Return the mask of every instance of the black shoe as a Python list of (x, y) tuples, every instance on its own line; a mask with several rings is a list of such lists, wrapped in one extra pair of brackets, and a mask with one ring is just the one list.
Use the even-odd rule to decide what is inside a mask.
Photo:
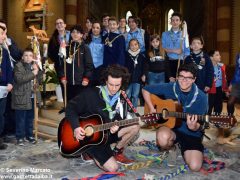
[(24, 140), (30, 143), (35, 144), (37, 143), (37, 142), (34, 137), (29, 137)]
[(0, 144), (0, 150), (4, 150), (7, 149), (8, 145), (6, 144)]
[(65, 112), (65, 108), (63, 108), (57, 113), (60, 114), (61, 114)]
[(15, 142), (15, 139), (16, 141), (15, 135), (6, 135), (3, 139), (5, 143), (11, 143)]
[(0, 150), (3, 150), (7, 148), (8, 146), (9, 145), (2, 143), (4, 142), (2, 137), (1, 139), (0, 137)]
[(17, 141), (17, 145), (21, 146), (25, 146), (24, 141), (25, 143), (24, 139), (18, 139)]
[(4, 144), (3, 138), (0, 138), (0, 150), (3, 150), (7, 148), (9, 146), (6, 144)]

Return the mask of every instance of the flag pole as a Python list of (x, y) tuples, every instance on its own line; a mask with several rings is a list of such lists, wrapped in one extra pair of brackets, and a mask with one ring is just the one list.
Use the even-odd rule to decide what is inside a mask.
[[(38, 139), (38, 119), (39, 121), (38, 114), (39, 109), (38, 111), (37, 100), (37, 80), (35, 75), (33, 88), (34, 92), (34, 121), (35, 135), (36, 142)], [(32, 47), (33, 51), (34, 59), (38, 59), (40, 55), (39, 47), (39, 43), (36, 36), (33, 36), (31, 42), (32, 40), (31, 44), (32, 42)], [(35, 64), (37, 64), (37, 61), (34, 61)]]
[(63, 83), (64, 89), (64, 107), (66, 110), (67, 100), (67, 86), (66, 82), (67, 84), (67, 78), (66, 80), (67, 75), (66, 72), (67, 74), (66, 65), (66, 42), (64, 38), (60, 44), (59, 53), (60, 57), (64, 58), (63, 59), (64, 67), (64, 73), (65, 83)]
[[(178, 72), (179, 66), (180, 68), (181, 55), (184, 55), (184, 50), (182, 50), (183, 46), (183, 39), (184, 41), (187, 37), (188, 40), (187, 27), (187, 25), (185, 21), (183, 21), (182, 28), (183, 26), (182, 31), (182, 36), (180, 41), (180, 45), (181, 53), (179, 56), (178, 61), (176, 74), (176, 78), (177, 78)], [(184, 59), (183, 60), (184, 62)]]

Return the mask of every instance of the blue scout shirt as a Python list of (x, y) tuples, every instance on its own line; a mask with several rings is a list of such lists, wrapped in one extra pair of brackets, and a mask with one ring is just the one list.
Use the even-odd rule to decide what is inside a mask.
[[(171, 30), (169, 31), (163, 32), (162, 37), (162, 47), (168, 49), (179, 49), (181, 44), (180, 42), (182, 38), (182, 31), (179, 31), (175, 32)], [(185, 59), (183, 58), (189, 55), (190, 55), (190, 50), (189, 46), (187, 49), (185, 42), (185, 39), (183, 39), (182, 43), (182, 47), (183, 53), (184, 54), (180, 55), (173, 53), (167, 53), (167, 56), (171, 59), (179, 59), (179, 55), (180, 57), (180, 59)]]
[(92, 36), (92, 40), (89, 45), (89, 46), (93, 60), (94, 66), (96, 68), (102, 65), (103, 63), (103, 59), (104, 45), (103, 45), (101, 36), (98, 37)]
[[(162, 84), (145, 86), (144, 89), (149, 92), (153, 94), (160, 95), (164, 96), (165, 99), (170, 99), (177, 100), (182, 106), (185, 113), (200, 115), (205, 115), (207, 112), (207, 108), (208, 106), (207, 101), (207, 97), (203, 92), (199, 90), (195, 84), (193, 84), (191, 89), (190, 92), (186, 93), (181, 91), (178, 82), (174, 83), (164, 83)], [(182, 123), (180, 127), (176, 127), (177, 130), (183, 133), (188, 135), (197, 137), (201, 137), (203, 134), (201, 131), (197, 130), (198, 131), (193, 131), (188, 128), (187, 125), (186, 121), (182, 121)]]

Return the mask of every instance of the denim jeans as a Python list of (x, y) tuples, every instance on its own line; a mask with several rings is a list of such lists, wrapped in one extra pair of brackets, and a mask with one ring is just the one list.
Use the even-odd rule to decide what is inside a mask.
[(15, 110), (16, 122), (16, 140), (21, 139), (25, 137), (32, 137), (33, 135), (33, 130), (34, 112), (34, 108), (33, 97), (32, 99), (32, 109), (28, 110)]
[(0, 98), (0, 135), (1, 135), (4, 129), (4, 122), (5, 120), (4, 115), (7, 99), (8, 98)]
[(138, 98), (140, 90), (140, 84), (138, 83), (130, 83), (126, 91), (127, 96), (131, 99), (133, 106), (136, 107), (138, 106)]
[(162, 83), (165, 83), (165, 72), (157, 73), (149, 72), (148, 75), (148, 84), (150, 85)]

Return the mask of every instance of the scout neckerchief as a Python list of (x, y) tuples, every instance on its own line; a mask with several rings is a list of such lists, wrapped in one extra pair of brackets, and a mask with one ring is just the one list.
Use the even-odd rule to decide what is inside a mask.
[(140, 53), (140, 49), (136, 50), (138, 51), (133, 52), (133, 51), (129, 49), (128, 52), (130, 55), (130, 56), (134, 63), (134, 66), (135, 68), (138, 63), (138, 60), (137, 62), (138, 58), (138, 57)]
[[(110, 47), (114, 46), (112, 45), (113, 43), (118, 37), (123, 36), (122, 34), (119, 34), (114, 38), (110, 41), (109, 37), (110, 33), (108, 33), (108, 35), (106, 39), (105, 40), (105, 45), (109, 46)], [(115, 32), (115, 34), (116, 34), (116, 33)]]
[(181, 38), (182, 31), (180, 29), (177, 31), (173, 31), (172, 29), (168, 32), (170, 32), (171, 43), (172, 41), (174, 47), (175, 48), (177, 43), (178, 43)]
[[(205, 66), (206, 62), (205, 57), (204, 59), (204, 54), (201, 50), (201, 52), (196, 54), (193, 52), (190, 53), (190, 57), (193, 62), (198, 66), (198, 70), (199, 68), (200, 70), (204, 68), (202, 67)], [(195, 63), (197, 62), (195, 60), (193, 56), (194, 54), (196, 58), (200, 57), (201, 59), (199, 63)]]
[(109, 94), (106, 86), (100, 86), (100, 88), (103, 98), (105, 102), (106, 106), (103, 110), (103, 111), (106, 110), (109, 112), (109, 118), (112, 119), (113, 119), (114, 116), (116, 112), (115, 110), (112, 110), (112, 106), (116, 103), (117, 99), (118, 101), (120, 97), (120, 91), (115, 94), (111, 99), (109, 96)]
[[(190, 96), (193, 92), (194, 91), (195, 91), (192, 99), (189, 104), (185, 104), (187, 103), (188, 99), (187, 100), (183, 105), (184, 111), (185, 113), (186, 108), (188, 108), (192, 106), (192, 105), (196, 100), (199, 92), (197, 86), (194, 84), (193, 84), (191, 89), (189, 93), (191, 93), (187, 96)], [(181, 104), (181, 100), (180, 98), (178, 93), (177, 95), (176, 88), (177, 86), (177, 90), (180, 91), (182, 91), (178, 89), (180, 89), (179, 84), (175, 82), (173, 86), (173, 90), (176, 98), (177, 98), (179, 103)]]
[(219, 64), (216, 65), (217, 69), (217, 73), (214, 68), (214, 80), (216, 83), (217, 80), (221, 80), (222, 79), (221, 74), (221, 68)]
[[(67, 63), (72, 64), (73, 60), (75, 60), (75, 58), (76, 52), (77, 54), (80, 49), (80, 45), (82, 44), (71, 40), (69, 47), (69, 56), (66, 60)], [(80, 62), (79, 57), (78, 55), (78, 67), (80, 66)], [(73, 51), (72, 48), (72, 43), (74, 46)]]

